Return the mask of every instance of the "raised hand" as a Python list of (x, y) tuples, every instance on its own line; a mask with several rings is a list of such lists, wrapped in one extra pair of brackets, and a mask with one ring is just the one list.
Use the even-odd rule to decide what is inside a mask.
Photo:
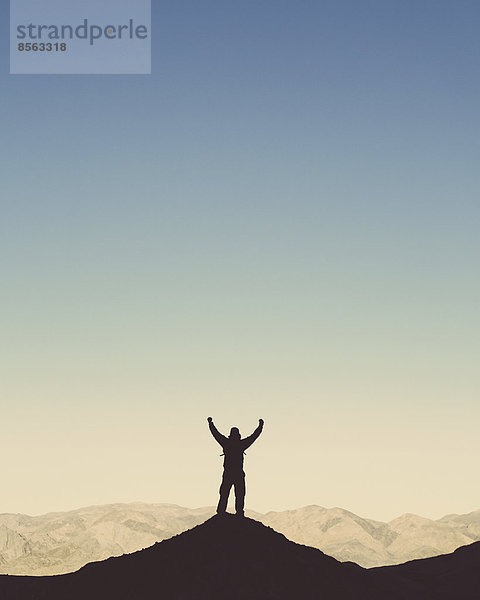
[(211, 423), (213, 421), (212, 417), (208, 417), (207, 419), (208, 423)]
[(264, 421), (263, 419), (259, 419), (259, 425), (262, 426), (264, 425)]

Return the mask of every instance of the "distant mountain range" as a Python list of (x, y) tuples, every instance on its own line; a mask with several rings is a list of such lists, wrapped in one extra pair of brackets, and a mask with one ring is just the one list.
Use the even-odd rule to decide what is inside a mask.
[(364, 567), (371, 567), (397, 564), (411, 560), (429, 557), (451, 552), (460, 547), (480, 540), (480, 510), (464, 515), (449, 515), (436, 521), (411, 514), (405, 514), (387, 523), (363, 518), (343, 509), (337, 508), (328, 509), (317, 506), (310, 506), (290, 511), (268, 513), (258, 518), (264, 523), (271, 526), (295, 542), (315, 547), (341, 561), (352, 561)]
[(111, 597), (117, 600), (226, 600), (291, 600), (297, 598), (304, 600), (424, 600), (471, 600), (478, 597), (480, 586), (480, 542), (464, 546), (453, 553), (394, 566), (366, 569), (350, 562), (340, 562), (317, 549), (297, 544), (257, 521), (232, 515), (212, 517), (205, 522), (179, 535), (138, 552), (87, 565), (75, 573), (48, 577), (28, 577), (0, 576), (0, 597), (10, 600), (104, 600)]
[[(88, 507), (68, 512), (54, 513), (34, 517), (18, 514), (0, 514), (0, 574), (46, 575), (73, 572), (88, 563), (140, 550), (185, 531), (205, 521), (215, 513), (212, 507), (191, 509), (169, 504), (128, 503)], [(480, 510), (466, 515), (449, 515), (436, 521), (409, 514), (404, 515), (387, 523), (366, 519), (339, 508), (328, 509), (317, 506), (308, 506), (294, 510), (262, 514), (249, 511), (247, 515), (282, 533), (295, 542), (317, 548), (340, 561), (352, 561), (364, 567), (390, 565), (451, 552), (457, 548), (480, 540)]]

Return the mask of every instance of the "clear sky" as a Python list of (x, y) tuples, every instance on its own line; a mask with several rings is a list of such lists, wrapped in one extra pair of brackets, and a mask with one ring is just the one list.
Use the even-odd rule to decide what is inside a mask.
[(0, 512), (39, 513), (101, 503), (127, 501), (170, 502), (192, 507), (215, 504), (221, 472), (220, 450), (207, 430), (207, 415), (225, 432), (234, 424), (249, 435), (263, 416), (265, 432), (246, 455), (247, 507), (264, 512), (313, 504), (344, 507), (364, 516), (385, 520), (409, 511), (431, 517), (480, 508), (479, 449), (480, 269), (479, 203), (480, 5), (477, 0), (169, 0), (154, 2), (152, 76), (8, 76), (8, 5), (1, 3), (0, 220), (1, 307), (0, 378), (2, 470)]

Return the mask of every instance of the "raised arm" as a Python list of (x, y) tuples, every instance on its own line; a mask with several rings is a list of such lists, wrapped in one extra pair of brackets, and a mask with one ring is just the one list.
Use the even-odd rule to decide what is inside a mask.
[(252, 434), (246, 438), (245, 437), (242, 441), (242, 445), (244, 450), (246, 449), (253, 444), (260, 435), (262, 432), (264, 423), (263, 419), (259, 419), (259, 424), (258, 426)]
[(215, 426), (211, 417), (208, 417), (208, 422), (210, 431), (215, 439), (219, 444), (223, 446), (227, 440), (227, 438), (220, 433)]

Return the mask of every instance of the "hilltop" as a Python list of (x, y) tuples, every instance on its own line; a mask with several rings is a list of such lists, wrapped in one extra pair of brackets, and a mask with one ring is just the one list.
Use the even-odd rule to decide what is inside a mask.
[(326, 598), (333, 600), (364, 597), (373, 600), (385, 599), (385, 593), (393, 600), (402, 598), (395, 586), (383, 578), (373, 578), (368, 571), (352, 563), (341, 563), (316, 549), (296, 544), (270, 528), (252, 519), (226, 515), (214, 517), (186, 532), (157, 544), (145, 550), (85, 566), (76, 573), (49, 577), (0, 577), (0, 596), (12, 600), (81, 600), (104, 600), (108, 598), (123, 600), (138, 598), (145, 600), (164, 598), (170, 600), (212, 600), (216, 599), (285, 600), (297, 597), (303, 600)]
[(121, 600), (286, 600), (297, 598), (304, 600), (468, 600), (477, 596), (480, 585), (480, 541), (461, 548), (452, 554), (414, 561), (398, 566), (365, 569), (351, 562), (342, 563), (316, 549), (294, 543), (272, 529), (252, 519), (227, 515), (213, 517), (196, 527), (144, 550), (88, 565), (72, 574), (43, 577), (0, 576), (0, 597), (10, 600), (104, 600), (110, 598)]
[[(0, 573), (16, 575), (53, 575), (73, 572), (90, 563), (136, 551), (177, 535), (205, 521), (215, 513), (214, 506), (192, 509), (170, 504), (132, 502), (83, 507), (67, 512), (57, 512), (36, 516), (17, 514), (0, 514)], [(407, 561), (453, 552), (458, 547), (480, 540), (480, 510), (466, 515), (449, 515), (437, 521), (410, 514), (404, 515), (386, 523), (362, 517), (342, 508), (328, 508), (312, 505), (292, 510), (262, 514), (247, 510), (247, 516), (273, 528), (295, 542), (316, 548), (340, 561), (352, 561), (364, 567), (372, 567), (403, 563)]]

